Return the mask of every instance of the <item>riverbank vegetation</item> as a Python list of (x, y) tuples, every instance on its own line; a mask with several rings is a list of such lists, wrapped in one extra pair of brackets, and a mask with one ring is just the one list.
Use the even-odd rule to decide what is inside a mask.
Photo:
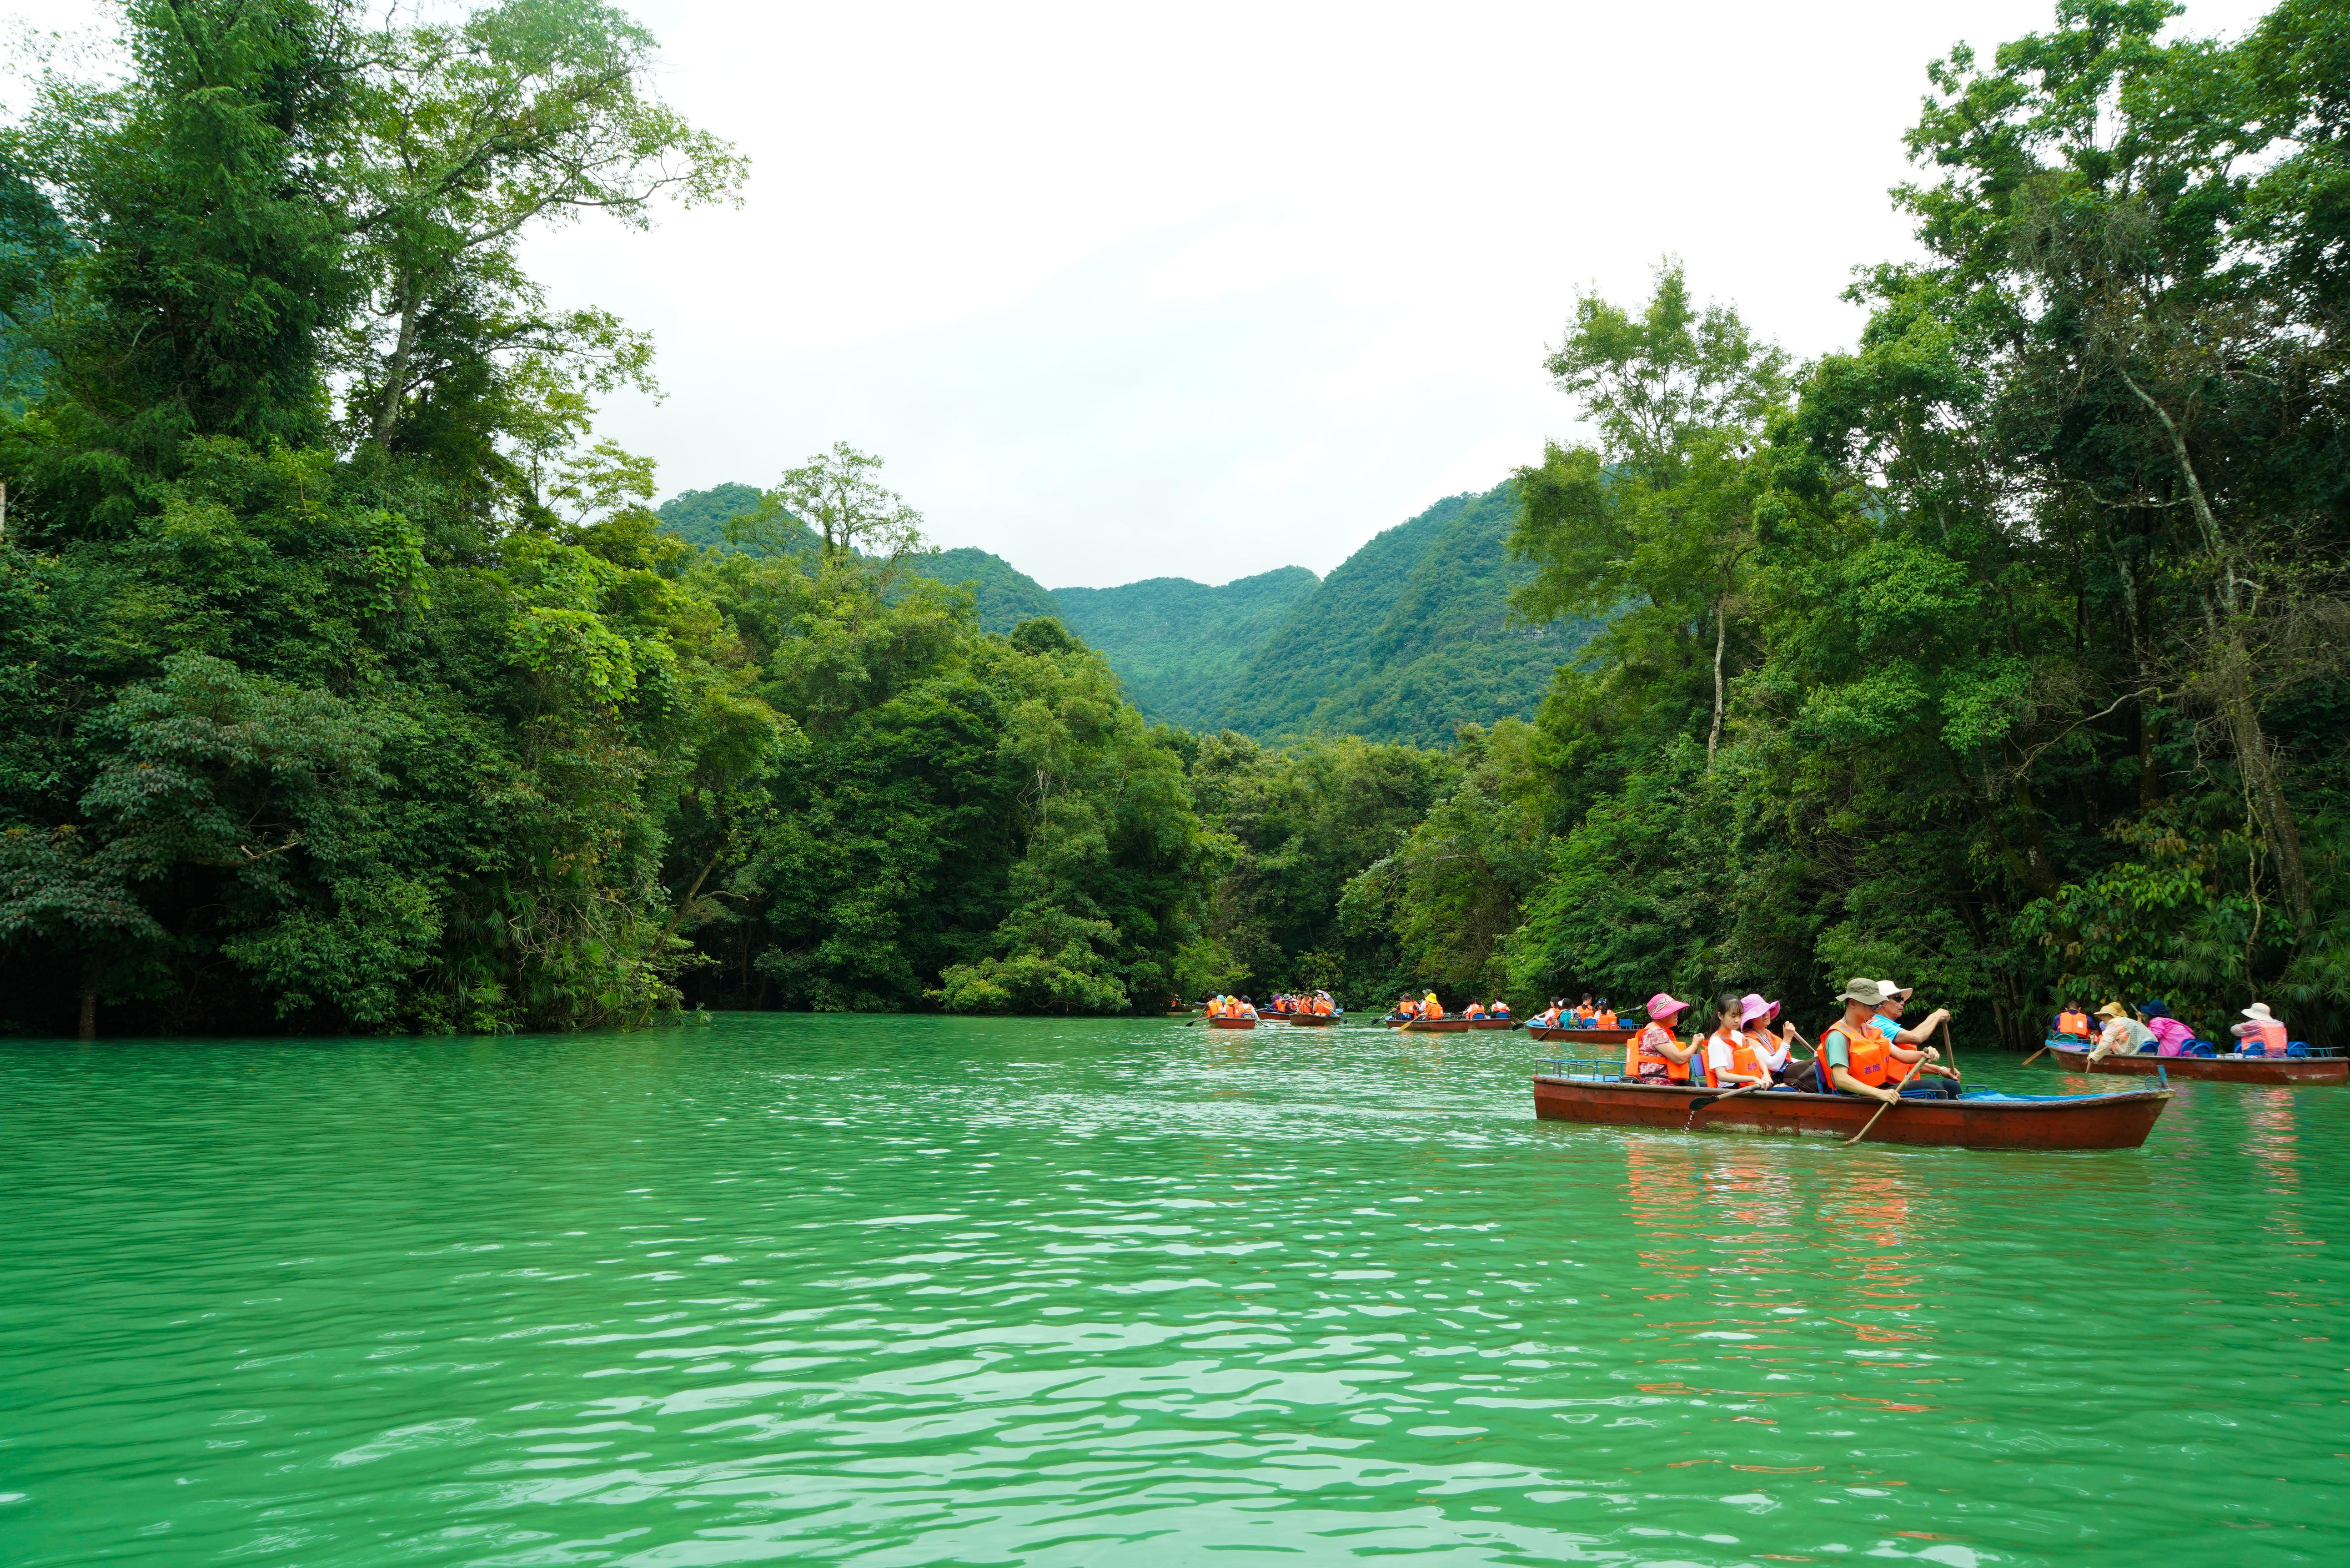
[[(0, 1022), (21, 1030), (496, 1030), (646, 1023), (690, 1006), (1122, 1012), (1205, 990), (1328, 986), (1360, 1009), (1408, 984), (1461, 996), (1758, 986), (1800, 999), (1850, 973), (1893, 974), (2020, 1042), (2060, 991), (2162, 997), (2197, 1015), (2258, 991), (2320, 1038), (2350, 1009), (2345, 676), (2350, 4), (2287, 0), (2238, 44), (2166, 40), (2161, 0), (2064, 0), (2050, 33), (1936, 65), (1905, 191), (1925, 257), (1864, 272), (1859, 346), (1800, 365), (1667, 263), (1644, 303), (1584, 297), (1547, 364), (1595, 441), (1553, 447), (1460, 518), (1505, 507), (1514, 566), (1480, 565), (1481, 598), (1513, 606), (1506, 687), (1535, 628), (1605, 627), (1555, 676), (1538, 712), (1380, 744), (1345, 734), (1416, 710), (1412, 681), (1317, 696), (1305, 672), (1393, 620), (1333, 618), (1250, 700), (1312, 732), (1280, 745), (1146, 721), (1101, 658), (1047, 615), (988, 630), (871, 456), (837, 445), (761, 491), (700, 492), (661, 528), (650, 464), (596, 436), (596, 397), (653, 378), (651, 344), (607, 311), (549, 302), (516, 248), (536, 227), (735, 199), (742, 161), (651, 95), (652, 39), (589, 0), (509, 0), (453, 25), (377, 27), (337, 4), (131, 2), (119, 84), (50, 76), (1, 145)], [(1428, 634), (1445, 671), (1483, 667), (1467, 620)]]

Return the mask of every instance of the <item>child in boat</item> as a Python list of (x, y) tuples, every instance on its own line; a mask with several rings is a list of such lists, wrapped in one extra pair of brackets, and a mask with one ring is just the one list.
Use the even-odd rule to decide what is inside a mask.
[(2256, 1002), (2243, 1010), (2244, 1022), (2233, 1025), (2230, 1032), (2239, 1041), (2239, 1050), (2243, 1054), (2282, 1057), (2287, 1054), (2288, 1044), (2286, 1024), (2275, 1016), (2265, 1002)]
[(1771, 1083), (1770, 1074), (1758, 1058), (1745, 1027), (1750, 1019), (1747, 998), (1726, 991), (1716, 999), (1716, 1020), (1712, 1031), (1703, 1041), (1706, 1079), (1710, 1085), (1720, 1088), (1766, 1086)]

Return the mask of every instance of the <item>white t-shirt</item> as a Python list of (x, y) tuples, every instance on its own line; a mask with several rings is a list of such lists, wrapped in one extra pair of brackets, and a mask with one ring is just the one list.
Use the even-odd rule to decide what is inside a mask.
[(1718, 1033), (1709, 1036), (1706, 1043), (1706, 1059), (1709, 1069), (1718, 1076), (1734, 1070), (1733, 1045), (1729, 1039)]

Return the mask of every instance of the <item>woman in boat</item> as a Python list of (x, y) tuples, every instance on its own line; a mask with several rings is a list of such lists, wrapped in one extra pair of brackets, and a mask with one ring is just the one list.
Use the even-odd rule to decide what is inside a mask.
[(2232, 1025), (2230, 1033), (2239, 1042), (2239, 1050), (2242, 1054), (2282, 1057), (2288, 1054), (2287, 1028), (2282, 1021), (2275, 1017), (2266, 1002), (2255, 1002), (2242, 1011), (2244, 1022)]
[(2191, 1032), (2184, 1023), (2171, 1016), (2166, 1003), (2158, 1000), (2150, 1000), (2143, 1004), (2141, 1011), (2146, 1025), (2156, 1041), (2157, 1054), (2173, 1057), (2193, 1054)]
[(1607, 1030), (1613, 1030), (1619, 1027), (1617, 1013), (1602, 1000), (1597, 1009), (1591, 1016), (1590, 1027)]
[(1651, 998), (1647, 1007), (1650, 1021), (1626, 1044), (1625, 1076), (1637, 1081), (1687, 1083), (1702, 1071), (1701, 1064), (1693, 1067), (1698, 1054), (1693, 1044), (1685, 1046), (1675, 1039), (1676, 1024), (1690, 1006), (1660, 992)]
[(1463, 1016), (1472, 1020), (1484, 1019), (1488, 1014), (1483, 1005), (1472, 999), (1464, 1010)]
[(1529, 1027), (1559, 1027), (1564, 1005), (1562, 999), (1554, 999), (1547, 1009), (1537, 1013), (1529, 1023)]
[(2154, 1045), (2157, 1038), (2147, 1026), (2131, 1016), (2117, 1001), (2110, 1001), (2098, 1010), (2097, 1017), (2106, 1020), (2095, 1044), (2087, 1054), (2090, 1064), (2106, 1056), (2137, 1054)]
[(1755, 1054), (1755, 1057), (1775, 1084), (1786, 1084), (1794, 1033), (1792, 1023), (1785, 1024), (1783, 1036), (1773, 1033), (1772, 1026), (1781, 1013), (1781, 1003), (1764, 999), (1756, 992), (1742, 997), (1741, 1029)]
[(1730, 1088), (1769, 1085), (1772, 1076), (1758, 1058), (1745, 1027), (1750, 1020), (1747, 997), (1727, 991), (1716, 997), (1714, 1027), (1703, 1042), (1705, 1083), (1711, 1087)]
[(1430, 990), (1422, 998), (1419, 1016), (1428, 1020), (1440, 1020), (1447, 1016), (1436, 992)]

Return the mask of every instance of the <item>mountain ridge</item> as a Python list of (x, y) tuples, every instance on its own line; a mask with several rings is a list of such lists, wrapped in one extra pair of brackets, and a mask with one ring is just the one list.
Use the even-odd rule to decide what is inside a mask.
[[(1596, 622), (1511, 625), (1509, 595), (1530, 571), (1506, 552), (1516, 508), (1508, 481), (1487, 492), (1453, 494), (1375, 535), (1324, 578), (1295, 565), (1213, 586), (1168, 576), (1107, 587), (1048, 588), (1000, 556), (969, 545), (915, 559), (913, 568), (941, 582), (971, 587), (983, 628), (999, 634), (1035, 616), (1051, 616), (1107, 658), (1135, 705), (1151, 718), (1205, 733), (1229, 727), (1263, 741), (1319, 733), (1355, 733), (1372, 740), (1448, 745), (1462, 724), (1531, 716), (1556, 669), (1596, 630)], [(660, 508), (664, 528), (723, 548), (724, 518), (757, 501), (751, 486), (723, 485), (677, 495)]]

